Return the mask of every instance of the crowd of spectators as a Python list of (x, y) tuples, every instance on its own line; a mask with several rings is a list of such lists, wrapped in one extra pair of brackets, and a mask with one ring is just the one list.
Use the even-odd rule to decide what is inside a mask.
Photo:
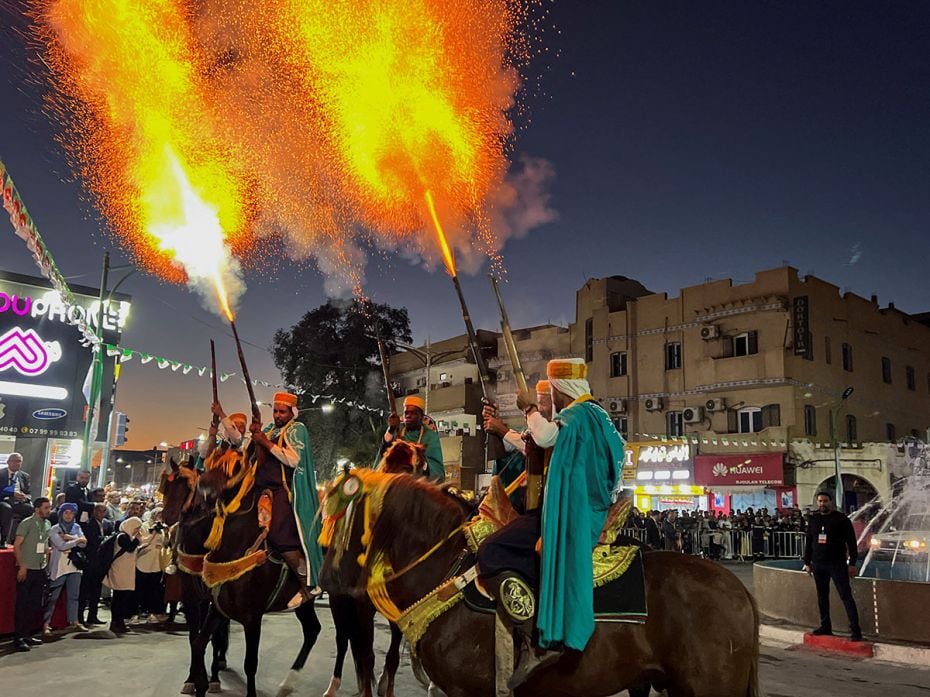
[(79, 472), (75, 480), (51, 502), (45, 497), (31, 495), (23, 477), (17, 481), (16, 490), (5, 492), (17, 505), (3, 517), (8, 526), (1, 541), (13, 544), (17, 568), (17, 593), (15, 613), (15, 648), (25, 652), (42, 644), (42, 636), (52, 634), (51, 620), (60, 595), (66, 598), (67, 631), (81, 632), (107, 624), (100, 619), (101, 607), (110, 611), (109, 629), (118, 635), (130, 632), (132, 620), (158, 626), (170, 625), (177, 610), (178, 592), (170, 576), (164, 575), (167, 528), (161, 521), (161, 509), (156, 499), (142, 491), (119, 491), (112, 484), (104, 488), (89, 488), (89, 472)]
[[(693, 554), (702, 554), (711, 558), (758, 557), (770, 552), (778, 556), (783, 552), (793, 552), (795, 543), (790, 536), (776, 536), (771, 533), (805, 533), (810, 512), (803, 512), (798, 508), (771, 511), (767, 508), (754, 509), (750, 507), (745, 510), (738, 509), (729, 513), (672, 509), (655, 510), (644, 513), (636, 508), (632, 509), (627, 527), (640, 532), (634, 533), (651, 547)], [(773, 548), (777, 541), (780, 549)]]

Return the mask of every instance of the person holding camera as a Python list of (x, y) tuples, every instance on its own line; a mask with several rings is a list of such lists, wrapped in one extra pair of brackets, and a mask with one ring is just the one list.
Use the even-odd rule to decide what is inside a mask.
[(161, 508), (156, 508), (147, 522), (143, 523), (141, 541), (136, 558), (136, 588), (140, 614), (147, 614), (149, 624), (161, 624), (167, 620), (166, 609), (164, 597), (165, 593), (161, 561), (167, 528), (161, 519)]
[(84, 550), (87, 540), (77, 522), (78, 506), (74, 503), (63, 503), (58, 510), (59, 522), (51, 528), (49, 535), (51, 554), (48, 567), (50, 585), (44, 612), (44, 632), (48, 634), (51, 630), (49, 624), (61, 591), (65, 588), (67, 601), (67, 617), (69, 628), (75, 631), (86, 631), (85, 627), (79, 623), (79, 604), (81, 580), (81, 570), (86, 564), (87, 558)]

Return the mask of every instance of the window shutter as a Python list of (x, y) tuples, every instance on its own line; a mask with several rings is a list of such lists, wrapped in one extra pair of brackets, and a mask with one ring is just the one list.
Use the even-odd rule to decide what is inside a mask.
[(758, 338), (757, 331), (750, 331), (748, 337), (748, 354), (752, 355), (758, 353)]
[(738, 418), (739, 416), (737, 411), (733, 409), (727, 410), (728, 432), (731, 433), (737, 433), (739, 430)]
[(780, 404), (771, 404), (762, 407), (762, 427), (764, 428), (780, 426)]

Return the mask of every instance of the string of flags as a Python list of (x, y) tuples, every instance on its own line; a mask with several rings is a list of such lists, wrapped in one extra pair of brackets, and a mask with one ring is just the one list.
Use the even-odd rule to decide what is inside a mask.
[[(103, 342), (102, 346), (108, 357), (118, 357), (120, 364), (126, 363), (134, 358), (138, 358), (141, 364), (153, 363), (161, 370), (170, 369), (174, 372), (179, 372), (184, 375), (195, 374), (199, 377), (207, 377), (212, 378), (212, 370), (206, 366), (198, 366), (180, 361), (154, 355), (133, 349)], [(380, 415), (385, 417), (385, 410), (332, 394), (315, 393), (295, 385), (283, 383), (274, 383), (254, 378), (250, 381), (254, 385), (276, 390), (285, 389), (306, 398), (310, 399), (313, 404), (320, 400), (334, 404), (343, 404), (348, 407)], [(221, 383), (238, 376), (240, 381), (245, 385), (245, 378), (234, 372), (218, 373), (217, 378)]]
[[(42, 275), (48, 280), (60, 295), (62, 301), (69, 309), (77, 304), (72, 291), (58, 268), (49, 250), (38, 231), (4, 163), (0, 159), (0, 185), (2, 189), (3, 206), (10, 218), (14, 233), (24, 241)], [(101, 340), (82, 314), (68, 311), (65, 316), (69, 323), (78, 327), (84, 338), (84, 342), (94, 345), (99, 344)]]
[[(669, 436), (665, 434), (638, 433), (632, 434), (642, 440), (651, 440), (670, 445), (711, 445), (715, 447), (757, 447), (786, 448), (790, 443), (807, 442), (819, 449), (834, 448), (831, 443), (816, 442), (808, 439), (794, 439), (790, 441), (786, 439), (740, 438), (738, 434), (712, 435), (686, 434), (682, 436)], [(841, 441), (838, 445), (843, 448), (847, 448), (859, 445)]]

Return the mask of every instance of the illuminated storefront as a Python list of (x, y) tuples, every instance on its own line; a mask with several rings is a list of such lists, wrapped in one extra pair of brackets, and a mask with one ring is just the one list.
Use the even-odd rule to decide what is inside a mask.
[(709, 503), (711, 511), (724, 513), (751, 508), (758, 510), (765, 508), (771, 511), (790, 509), (796, 505), (796, 488), (784, 485), (784, 455), (780, 453), (750, 453), (746, 454), (702, 454), (695, 458), (695, 481), (709, 490)]
[(636, 505), (641, 510), (689, 509), (704, 510), (707, 502), (704, 487), (696, 485), (694, 479), (693, 446), (685, 441), (658, 444), (652, 441), (627, 443), (624, 471), (624, 486), (632, 486)]
[[(86, 404), (83, 389), (92, 360), (91, 349), (81, 344), (82, 334), (69, 320), (80, 316), (96, 327), (99, 290), (72, 285), (76, 303), (68, 307), (45, 279), (0, 271), (0, 460), (4, 461), (9, 452), (16, 451), (23, 453), (24, 468), (33, 478), (33, 497), (46, 492), (57, 482), (72, 478), (66, 471), (88, 466), (81, 459), (80, 439), (83, 435)], [(103, 312), (103, 341), (117, 345), (129, 312), (129, 296), (115, 293)], [(106, 437), (114, 381), (115, 361), (105, 359), (101, 410), (95, 441), (102, 442)]]

